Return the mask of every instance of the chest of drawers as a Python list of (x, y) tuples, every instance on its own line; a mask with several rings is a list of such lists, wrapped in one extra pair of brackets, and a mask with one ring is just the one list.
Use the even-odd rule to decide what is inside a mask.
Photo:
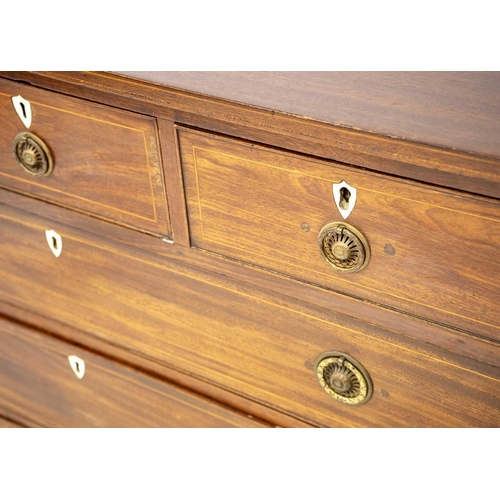
[(500, 423), (500, 261), (498, 253), (500, 242), (500, 78), (498, 74), (202, 73), (49, 73), (5, 72), (0, 74), (0, 250), (0, 416), (7, 425), (47, 426), (440, 427), (497, 427)]

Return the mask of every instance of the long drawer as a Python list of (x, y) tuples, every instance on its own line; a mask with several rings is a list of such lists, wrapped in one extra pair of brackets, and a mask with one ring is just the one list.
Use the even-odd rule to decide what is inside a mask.
[[(385, 330), (240, 283), (104, 240), (59, 224), (49, 226), (61, 237), (62, 251), (58, 258), (53, 255), (45, 236), (49, 222), (6, 207), (0, 218), (0, 246), (3, 262), (0, 272), (0, 299), (48, 316), (103, 340), (175, 369), (188, 373), (315, 425), (333, 426), (500, 426), (500, 369)], [(325, 366), (323, 358), (333, 358), (332, 366)], [(400, 321), (401, 332), (405, 329), (404, 321)]]
[(498, 250), (500, 246), (500, 206), (498, 202), (369, 172), (336, 163), (317, 160), (207, 133), (180, 128), (178, 132), (188, 211), (192, 246), (265, 268), (305, 281), (389, 306), (500, 341), (500, 260)]
[(94, 354), (82, 349), (4, 320), (0, 318), (0, 410), (28, 418), (42, 426), (59, 427), (268, 427), (265, 423), (227, 408), (217, 403)]
[[(134, 228), (168, 236), (170, 231), (155, 118), (140, 115), (0, 79), (0, 186)], [(22, 119), (29, 116), (28, 121)]]

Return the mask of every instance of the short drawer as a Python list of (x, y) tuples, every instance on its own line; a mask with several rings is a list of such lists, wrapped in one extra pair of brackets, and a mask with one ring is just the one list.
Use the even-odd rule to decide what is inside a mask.
[[(86, 233), (57, 224), (51, 227), (62, 237), (62, 253), (57, 259), (50, 251), (45, 238), (46, 220), (9, 209), (0, 215), (2, 266), (0, 270), (0, 300), (20, 306), (154, 361), (204, 380), (315, 425), (326, 426), (482, 426), (500, 426), (500, 369), (369, 324), (194, 268), (97, 238)], [(372, 383), (371, 398), (362, 404), (354, 405), (338, 401), (320, 385), (315, 364), (321, 355), (330, 351), (344, 353), (334, 357), (357, 360)], [(399, 315), (392, 321), (400, 333), (405, 331), (405, 320)]]
[(25, 417), (42, 426), (59, 427), (267, 427), (267, 424), (239, 413), (217, 403), (103, 358), (32, 330), (0, 319), (0, 408)]
[[(179, 128), (178, 132), (185, 185), (192, 246), (269, 269), (305, 281), (389, 306), (498, 340), (500, 336), (500, 207), (498, 202), (364, 171), (360, 169), (296, 155), (206, 133)], [(353, 208), (345, 220), (334, 198), (333, 186), (343, 182), (351, 186), (350, 199), (339, 197), (342, 208)], [(323, 241), (331, 252), (335, 248), (345, 269), (338, 271), (319, 251)], [(356, 261), (349, 270), (350, 256), (359, 257), (351, 248), (366, 250), (364, 266), (356, 270)]]
[[(124, 225), (167, 236), (170, 232), (155, 119), (113, 108), (7, 81), (0, 81), (0, 185), (19, 192)], [(16, 107), (12, 99), (19, 96), (24, 100)], [(30, 118), (30, 123), (22, 120), (24, 114)]]

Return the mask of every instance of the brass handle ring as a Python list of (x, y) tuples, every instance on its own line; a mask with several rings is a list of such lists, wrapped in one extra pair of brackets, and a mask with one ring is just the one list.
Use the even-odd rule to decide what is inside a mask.
[(360, 271), (366, 267), (370, 259), (370, 249), (367, 241), (363, 234), (359, 232), (356, 228), (344, 222), (333, 222), (324, 226), (320, 232), (318, 239), (318, 244), (320, 253), (325, 262), (337, 271), (347, 273), (351, 273)]
[(332, 397), (340, 402), (352, 405), (359, 405), (368, 402), (373, 393), (373, 387), (371, 379), (365, 368), (355, 359), (344, 353), (336, 351), (329, 351), (323, 353), (316, 359), (314, 367), (318, 381), (324, 390)]
[(17, 135), (13, 142), (12, 149), (17, 161), (23, 169), (32, 176), (38, 177), (50, 175), (54, 167), (54, 163), (49, 148), (40, 138), (33, 134), (24, 132)]

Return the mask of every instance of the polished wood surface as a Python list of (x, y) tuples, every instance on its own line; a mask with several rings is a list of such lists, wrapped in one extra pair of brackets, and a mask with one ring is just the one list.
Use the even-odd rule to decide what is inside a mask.
[[(58, 96), (41, 90), (1, 80), (0, 85), (0, 117), (2, 124), (0, 132), (0, 185), (20, 192), (134, 227), (165, 235), (169, 234), (168, 220), (161, 163), (155, 123), (152, 119), (74, 99)], [(12, 143), (17, 134), (27, 130), (15, 111), (10, 97), (21, 95), (31, 103), (33, 118), (29, 132), (39, 136), (48, 146), (55, 160), (53, 173), (46, 177), (32, 177), (19, 166), (12, 152)]]
[[(85, 331), (90, 335), (172, 367), (195, 374), (223, 387), (316, 425), (330, 426), (497, 426), (500, 422), (499, 402), (497, 398), (500, 370), (420, 342), (413, 341), (342, 315), (332, 313), (186, 266), (164, 261), (154, 262), (116, 245), (69, 228), (54, 226), (63, 237), (65, 249), (59, 260), (53, 257), (44, 240), (44, 220), (19, 214), (1, 216), (2, 238), (0, 245), (7, 264), (1, 271), (0, 297)], [(345, 352), (357, 358), (369, 372), (375, 386), (375, 393), (368, 405), (352, 408), (334, 401), (321, 389), (312, 370), (313, 361), (321, 353), (332, 349)], [(19, 246), (32, 257), (26, 262), (17, 250)], [(399, 319), (399, 329), (404, 330), (404, 323)]]
[[(413, 87), (404, 74), (293, 74), (173, 75), (182, 87), (147, 74), (138, 79), (123, 74), (96, 72), (2, 72), (0, 89), (8, 89), (34, 102), (34, 131), (48, 143), (58, 166), (70, 165), (63, 175), (25, 182), (23, 170), (12, 171), (11, 138), (0, 143), (0, 241), (0, 326), (6, 347), (0, 348), (1, 419), (27, 426), (195, 426), (368, 427), (498, 427), (500, 423), (499, 289), (497, 283), (499, 230), (500, 158), (487, 152), (498, 125), (496, 74), (457, 74), (417, 74)], [(324, 263), (318, 252), (317, 235), (324, 223), (342, 220), (332, 197), (332, 183), (343, 180), (358, 189), (357, 205), (347, 221), (365, 234), (371, 248), (371, 262), (358, 274), (340, 275)], [(333, 349), (354, 357), (365, 367), (374, 384), (373, 398), (363, 406), (350, 406), (335, 401), (319, 385), (313, 367), (319, 354)], [(9, 138), (24, 129), (7, 94), (0, 111)], [(90, 371), (79, 381), (70, 370), (67, 349), (88, 360)], [(63, 252), (57, 259), (50, 250), (44, 234), (50, 228), (62, 236)], [(42, 181), (57, 180), (56, 192), (43, 187)], [(434, 89), (430, 83), (439, 77), (447, 84)], [(164, 215), (148, 222), (148, 209)], [(140, 149), (131, 128), (146, 140)], [(92, 400), (88, 411), (81, 412), (81, 401)], [(405, 83), (389, 91), (389, 80)], [(155, 168), (146, 169), (145, 155)], [(147, 171), (150, 193), (145, 197)]]
[(148, 82), (191, 91), (245, 104), (270, 109), (337, 125), (449, 148), (500, 157), (500, 120), (500, 72), (261, 72), (167, 72), (163, 71), (149, 72), (126, 71), (118, 73)]
[[(56, 206), (38, 201), (12, 192), (0, 191), (1, 211), (10, 217), (19, 217), (19, 211), (26, 213), (27, 221), (31, 220), (28, 214), (43, 217), (47, 225), (57, 223), (59, 228), (78, 228), (101, 239), (111, 240), (119, 244), (119, 250), (124, 246), (137, 257), (159, 265), (172, 262), (204, 269), (216, 275), (229, 278), (234, 281), (242, 281), (258, 288), (282, 295), (319, 308), (357, 318), (362, 321), (403, 336), (433, 344), (449, 351), (464, 355), (491, 365), (500, 367), (500, 358), (498, 354), (498, 342), (485, 338), (473, 331), (466, 331), (433, 322), (426, 318), (408, 314), (375, 301), (360, 300), (355, 297), (291, 278), (254, 265), (202, 250), (169, 243), (163, 240), (110, 223), (106, 223), (77, 212), (62, 210)], [(17, 314), (8, 310), (7, 315), (15, 315), (21, 320), (33, 311), (23, 310)], [(54, 331), (56, 324), (48, 318), (47, 331)], [(42, 317), (37, 317), (33, 324), (45, 324)], [(65, 337), (71, 339), (78, 333), (75, 329)], [(106, 346), (100, 343), (95, 349), (100, 351), (105, 350)], [(404, 329), (400, 327), (401, 321), (405, 324)]]
[[(480, 333), (500, 342), (500, 289), (499, 285), (500, 263), (488, 249), (500, 246), (500, 204), (362, 171), (342, 165), (317, 161), (195, 131), (179, 129), (179, 133), (192, 245), (346, 293), (393, 306), (437, 321)], [(353, 211), (346, 221), (364, 234), (371, 250), (371, 260), (363, 271), (351, 274), (339, 273), (323, 262), (318, 249), (318, 236), (325, 223), (343, 221), (333, 198), (332, 185), (343, 181), (357, 189), (357, 201)]]
[[(105, 359), (84, 350), (48, 337), (9, 322), (0, 319), (0, 390), (2, 405), (8, 407), (9, 411), (26, 415), (43, 426), (56, 427), (264, 427), (268, 425), (256, 419), (238, 413), (217, 403)], [(76, 355), (86, 364), (83, 378), (79, 379), (74, 375), (68, 360), (68, 355)]]
[(0, 428), (20, 428), (24, 427), (20, 424), (7, 418), (2, 418), (4, 417), (0, 416)]
[[(280, 111), (235, 103), (221, 98), (133, 79), (117, 74), (86, 72), (0, 72), (0, 76), (29, 83), (59, 92), (84, 98), (188, 125), (298, 152), (360, 166), (364, 168), (498, 198), (500, 194), (500, 159), (486, 154), (469, 153), (458, 141), (452, 150), (426, 144), (389, 136), (337, 125)], [(373, 117), (375, 121), (382, 120), (392, 110), (389, 102)], [(360, 102), (359, 113), (368, 105), (370, 98), (368, 85), (365, 94), (358, 96)], [(457, 100), (466, 91), (456, 84)], [(467, 109), (459, 120), (465, 120), (472, 109)], [(422, 107), (428, 112), (436, 108), (430, 104)]]
[[(129, 351), (92, 336), (85, 332), (61, 323), (56, 319), (41, 315), (29, 310), (4, 302), (0, 302), (0, 315), (7, 319), (32, 330), (50, 332), (55, 336), (66, 342), (87, 346), (93, 352), (97, 352), (119, 364), (125, 364), (136, 368), (141, 371), (153, 374), (172, 384), (185, 388), (234, 409), (243, 414), (271, 424), (276, 427), (295, 428), (310, 428), (315, 426), (270, 407), (251, 400), (241, 395), (227, 390), (212, 382), (205, 381), (196, 374), (173, 368), (144, 357), (137, 353)], [(22, 424), (28, 427), (38, 427), (36, 423), (23, 418)], [(5, 417), (19, 420), (19, 413)]]

